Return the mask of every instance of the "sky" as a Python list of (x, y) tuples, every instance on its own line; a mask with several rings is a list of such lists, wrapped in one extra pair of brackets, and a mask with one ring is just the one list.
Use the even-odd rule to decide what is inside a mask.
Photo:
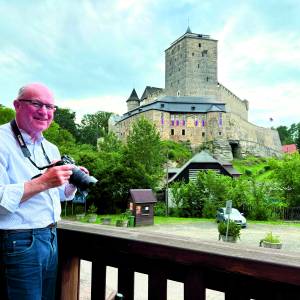
[(68, 108), (76, 112), (78, 120), (85, 114), (106, 111), (122, 114), (127, 111), (126, 101), (134, 87), (140, 97), (147, 85), (164, 88), (164, 50), (168, 48), (172, 42), (185, 33), (188, 25), (193, 33), (208, 34), (213, 39), (218, 39), (218, 81), (242, 99), (246, 99), (250, 102), (249, 121), (259, 126), (276, 127), (300, 122), (300, 0), (243, 0), (118, 0), (0, 0), (0, 104), (11, 107), (20, 87), (31, 82), (42, 82), (55, 92), (56, 103), (61, 107)]

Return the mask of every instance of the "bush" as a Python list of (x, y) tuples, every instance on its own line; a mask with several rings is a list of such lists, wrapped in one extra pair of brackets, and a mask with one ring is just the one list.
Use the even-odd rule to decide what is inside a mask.
[[(234, 238), (240, 238), (240, 234), (241, 226), (237, 224), (233, 221), (230, 220), (228, 226), (228, 236), (232, 236)], [(227, 228), (227, 222), (220, 222), (218, 226), (218, 230), (220, 235), (226, 236)]]
[(154, 215), (157, 216), (165, 216), (166, 214), (166, 203), (161, 201), (157, 202), (154, 206)]

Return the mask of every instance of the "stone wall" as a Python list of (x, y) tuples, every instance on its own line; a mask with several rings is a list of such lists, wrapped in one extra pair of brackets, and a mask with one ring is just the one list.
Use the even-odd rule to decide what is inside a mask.
[(183, 39), (178, 41), (165, 51), (165, 95), (177, 96), (179, 90), (180, 96), (216, 96), (217, 76), (217, 41), (215, 40), (190, 37), (186, 37)]
[[(234, 144), (241, 156), (249, 155), (262, 156), (277, 156), (281, 155), (281, 145), (278, 132), (269, 128), (265, 128), (257, 126), (246, 121), (238, 115), (232, 113), (212, 112), (205, 114), (173, 114), (156, 110), (145, 111), (124, 120), (118, 124), (119, 137), (125, 142), (133, 122), (142, 116), (149, 120), (155, 125), (163, 140), (172, 140), (177, 142), (181, 141), (190, 143), (193, 148), (204, 147), (208, 147), (217, 158), (230, 161), (233, 157), (231, 145), (229, 144)], [(195, 124), (197, 119), (197, 127)]]
[(221, 84), (218, 84), (217, 89), (217, 97), (222, 100), (220, 101), (226, 103), (226, 110), (229, 112), (234, 113), (241, 117), (242, 119), (247, 120), (248, 120), (248, 114), (249, 104), (247, 100), (242, 100)]

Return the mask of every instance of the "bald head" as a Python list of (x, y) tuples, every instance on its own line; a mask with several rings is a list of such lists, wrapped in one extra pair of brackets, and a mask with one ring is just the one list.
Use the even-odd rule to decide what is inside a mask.
[(47, 129), (50, 125), (54, 117), (55, 108), (54, 103), (54, 98), (53, 94), (48, 87), (40, 83), (30, 83), (21, 88), (20, 89), (17, 97), (14, 102), (14, 106), (16, 111), (16, 118), (19, 128), (25, 131), (34, 139), (40, 136), (41, 132)]
[(54, 102), (54, 98), (53, 94), (48, 87), (40, 83), (31, 83), (27, 85), (26, 85), (21, 88), (20, 89), (16, 100), (26, 99), (27, 100), (37, 100), (48, 103), (52, 103)]

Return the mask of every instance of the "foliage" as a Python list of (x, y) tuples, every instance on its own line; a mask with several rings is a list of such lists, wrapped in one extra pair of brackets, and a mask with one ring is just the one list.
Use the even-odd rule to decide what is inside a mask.
[(78, 129), (78, 138), (79, 142), (96, 146), (97, 144), (97, 139), (105, 135), (108, 131), (108, 121), (112, 113), (99, 111), (94, 114), (85, 114), (82, 119)]
[(273, 179), (277, 181), (280, 188), (281, 188), (281, 192), (284, 199), (286, 199), (287, 204), (289, 207), (293, 207), (300, 206), (300, 153), (295, 153), (291, 155), (285, 155), (282, 160), (277, 160), (273, 159), (270, 163), (274, 172), (273, 173)]
[(165, 216), (166, 214), (166, 203), (161, 201), (157, 202), (154, 206), (154, 215), (157, 216)]
[(280, 126), (276, 128), (279, 134), (280, 139), (282, 144), (296, 144), (299, 150), (300, 148), (300, 123), (293, 123), (289, 128), (285, 126)]
[(168, 140), (163, 140), (165, 141), (161, 141), (161, 150), (166, 158), (171, 161), (175, 162), (181, 166), (182, 165), (191, 158), (192, 154), (192, 152), (190, 148), (184, 143), (178, 143), (174, 141)]
[(140, 118), (133, 124), (131, 132), (129, 133), (125, 155), (126, 167), (130, 169), (130, 177), (133, 181), (133, 185), (132, 188), (149, 188), (156, 189), (158, 186), (160, 181), (163, 176), (163, 166), (164, 158), (161, 149), (161, 142), (159, 134), (154, 125), (144, 118)]
[(15, 111), (12, 109), (2, 106), (0, 106), (0, 125), (4, 124), (12, 120), (13, 118), (14, 120), (15, 115)]
[(60, 127), (61, 128), (66, 130), (69, 132), (76, 138), (78, 137), (78, 133), (77, 124), (75, 123), (76, 117), (76, 113), (72, 111), (69, 109), (61, 108), (57, 108), (57, 109), (55, 112), (54, 120)]
[(203, 171), (198, 174), (196, 181), (191, 181), (187, 183), (181, 182), (174, 182), (171, 187), (173, 199), (177, 212), (177, 216), (208, 217), (215, 217), (215, 215), (217, 208), (224, 205), (230, 194), (231, 182), (231, 177), (223, 176), (213, 171)]
[(276, 236), (271, 233), (273, 232), (269, 232), (261, 241), (261, 242), (265, 241), (263, 242), (276, 243), (281, 243), (279, 236)]
[(241, 226), (237, 224), (233, 221), (230, 220), (229, 223), (225, 222), (220, 222), (218, 225), (218, 231), (220, 235), (226, 236), (227, 228), (227, 223), (228, 225), (228, 236), (230, 236), (237, 239), (238, 238), (240, 238), (240, 234)]
[(89, 207), (88, 210), (88, 214), (96, 214), (97, 210), (97, 208), (94, 204), (93, 202)]
[(47, 140), (48, 140), (57, 146), (61, 149), (68, 149), (72, 147), (75, 147), (75, 139), (71, 133), (69, 131), (62, 128), (55, 122), (52, 122), (51, 126), (46, 130), (43, 134)]

